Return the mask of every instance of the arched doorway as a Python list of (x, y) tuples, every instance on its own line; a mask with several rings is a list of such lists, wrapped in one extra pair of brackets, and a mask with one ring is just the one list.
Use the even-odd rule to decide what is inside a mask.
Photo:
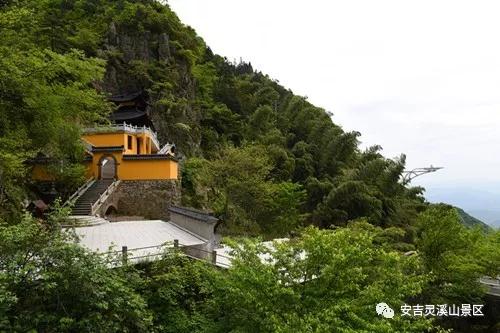
[(109, 155), (108, 156), (104, 156), (100, 159), (99, 164), (99, 179), (115, 179), (116, 177), (116, 161), (114, 157)]
[(117, 208), (116, 210), (115, 206), (111, 205), (106, 209), (105, 214), (105, 216), (114, 215), (118, 214), (117, 213)]

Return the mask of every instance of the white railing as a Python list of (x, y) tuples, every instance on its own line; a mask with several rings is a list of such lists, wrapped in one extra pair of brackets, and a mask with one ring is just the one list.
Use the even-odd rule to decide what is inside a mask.
[(193, 259), (198, 260), (223, 268), (231, 268), (231, 261), (234, 260), (232, 256), (226, 256), (219, 253), (215, 250), (207, 250), (196, 246), (181, 244), (178, 239), (174, 239), (173, 242), (168, 242), (158, 245), (134, 248), (128, 248), (128, 246), (122, 246), (122, 250), (113, 250), (106, 252), (97, 252), (102, 256), (107, 256), (109, 262), (109, 266), (114, 267), (130, 264), (137, 264), (143, 262), (150, 262), (163, 259), (167, 251), (173, 251), (179, 255), (186, 256)]
[(158, 151), (158, 154), (167, 154), (174, 155), (174, 153), (172, 151), (173, 148), (175, 148), (175, 144), (167, 143)]
[(108, 198), (114, 191), (119, 184), (121, 180), (116, 180), (102, 193), (97, 201), (93, 204), (91, 204), (91, 215), (95, 215), (97, 211), (100, 207)]
[(500, 296), (500, 276), (498, 276), (497, 279), (492, 278), (488, 277), (484, 277), (480, 278), (480, 282), (485, 286), (488, 288), (487, 294), (489, 294), (495, 296)]
[(85, 140), (86, 139), (81, 138), (81, 141), (85, 148), (87, 152), (91, 152), (92, 150), (92, 146), (93, 148), (92, 144)]
[(127, 132), (133, 134), (145, 134), (149, 136), (157, 148), (160, 149), (160, 145), (157, 137), (157, 133), (151, 130), (149, 127), (143, 126), (142, 127), (130, 125), (123, 123), (123, 124), (107, 126), (83, 129), (85, 133), (97, 133), (111, 131), (122, 131)]
[(90, 178), (87, 182), (78, 188), (66, 201), (63, 206), (64, 207), (74, 203), (81, 195), (87, 191), (87, 189), (96, 181), (92, 178)]

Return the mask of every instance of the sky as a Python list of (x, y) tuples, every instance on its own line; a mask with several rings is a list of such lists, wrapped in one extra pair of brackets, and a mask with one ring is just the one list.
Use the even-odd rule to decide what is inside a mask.
[(414, 184), (426, 186), (431, 197), (454, 191), (474, 191), (500, 196), (500, 45), (498, 41), (500, 1), (424, 0), (413, 1), (393, 0), (306, 1), (290, 0), (168, 0), (169, 4), (184, 23), (194, 28), (214, 52), (233, 60), (243, 59), (296, 93), (308, 97), (309, 101), (333, 113), (333, 121), (349, 131), (354, 130), (361, 132), (362, 147), (381, 144), (385, 156), (392, 157), (406, 153), (408, 168), (443, 166), (443, 170), (415, 179)]

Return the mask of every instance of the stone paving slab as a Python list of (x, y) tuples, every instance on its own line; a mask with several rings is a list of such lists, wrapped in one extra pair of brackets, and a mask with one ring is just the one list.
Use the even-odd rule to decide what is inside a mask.
[(114, 245), (113, 250), (121, 252), (122, 246), (127, 246), (131, 252), (128, 256), (143, 256), (161, 253), (165, 248), (157, 248), (134, 250), (135, 248), (154, 247), (170, 242), (167, 246), (172, 247), (174, 240), (178, 239), (180, 246), (190, 246), (204, 244), (205, 240), (199, 238), (170, 222), (166, 222), (161, 220), (143, 220), (141, 221), (134, 221), (116, 222), (86, 227), (74, 228), (75, 232), (80, 238), (80, 244), (95, 252), (102, 253), (108, 252), (110, 247)]

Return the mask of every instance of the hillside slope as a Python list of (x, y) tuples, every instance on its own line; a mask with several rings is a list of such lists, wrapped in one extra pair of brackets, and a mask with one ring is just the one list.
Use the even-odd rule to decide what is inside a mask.
[(466, 212), (462, 209), (457, 207), (455, 207), (459, 214), (461, 219), (461, 221), (465, 226), (470, 227), (475, 227), (477, 226), (481, 228), (486, 230), (490, 229), (490, 226), (482, 221), (472, 216)]
[[(25, 0), (19, 8), (13, 2), (6, 12), (2, 47), (14, 59), (27, 52), (32, 55), (48, 54), (52, 57), (65, 57), (72, 53), (84, 62), (77, 68), (85, 69), (89, 61), (99, 67), (90, 74), (65, 73), (72, 64), (68, 64), (57, 73), (45, 68), (46, 75), (40, 81), (47, 86), (47, 95), (33, 95), (26, 101), (22, 91), (3, 96), (2, 112), (14, 115), (13, 110), (35, 110), (28, 105), (34, 100), (44, 104), (49, 97), (69, 104), (68, 96), (52, 88), (70, 84), (78, 90), (71, 95), (77, 102), (90, 95), (82, 87), (94, 87), (101, 95), (124, 94), (143, 89), (148, 93), (151, 115), (161, 141), (174, 141), (179, 148), (183, 166), (183, 200), (186, 205), (210, 209), (223, 218), (228, 232), (250, 234), (283, 235), (304, 224), (313, 224), (323, 227), (346, 225), (349, 221), (362, 218), (377, 226), (398, 226), (410, 230), (418, 212), (425, 208), (420, 188), (407, 188), (399, 181), (405, 165), (405, 155), (393, 160), (384, 158), (378, 145), (361, 152), (358, 145), (359, 132), (346, 132), (332, 121), (330, 113), (310, 103), (262, 73), (254, 71), (250, 63), (235, 64), (214, 53), (192, 29), (183, 25), (169, 7), (152, 0), (133, 1), (123, 0), (115, 1), (105, 0), (64, 2), (49, 0), (42, 2)], [(68, 143), (78, 144), (77, 127), (104, 121), (98, 116), (108, 107), (105, 101), (96, 97), (85, 105), (83, 114), (73, 118), (71, 113), (62, 114), (63, 122), (55, 118), (50, 128), (56, 133), (73, 133), (72, 138), (63, 138), (58, 142), (38, 140), (31, 128), (30, 118), (18, 120), (14, 126), (27, 128), (22, 131), (34, 145), (25, 150), (28, 155), (38, 151), (58, 151), (58, 156), (68, 168), (60, 177), (62, 183), (79, 175), (78, 157)], [(9, 81), (13, 73), (19, 73), (22, 62), (12, 61), (6, 56), (3, 66), (11, 70), (2, 73), (1, 81)], [(0, 125), (0, 134), (4, 135), (12, 124), (8, 126)], [(42, 63), (47, 60), (41, 56), (33, 60)], [(41, 121), (37, 128), (43, 128), (43, 118), (33, 115)]]

